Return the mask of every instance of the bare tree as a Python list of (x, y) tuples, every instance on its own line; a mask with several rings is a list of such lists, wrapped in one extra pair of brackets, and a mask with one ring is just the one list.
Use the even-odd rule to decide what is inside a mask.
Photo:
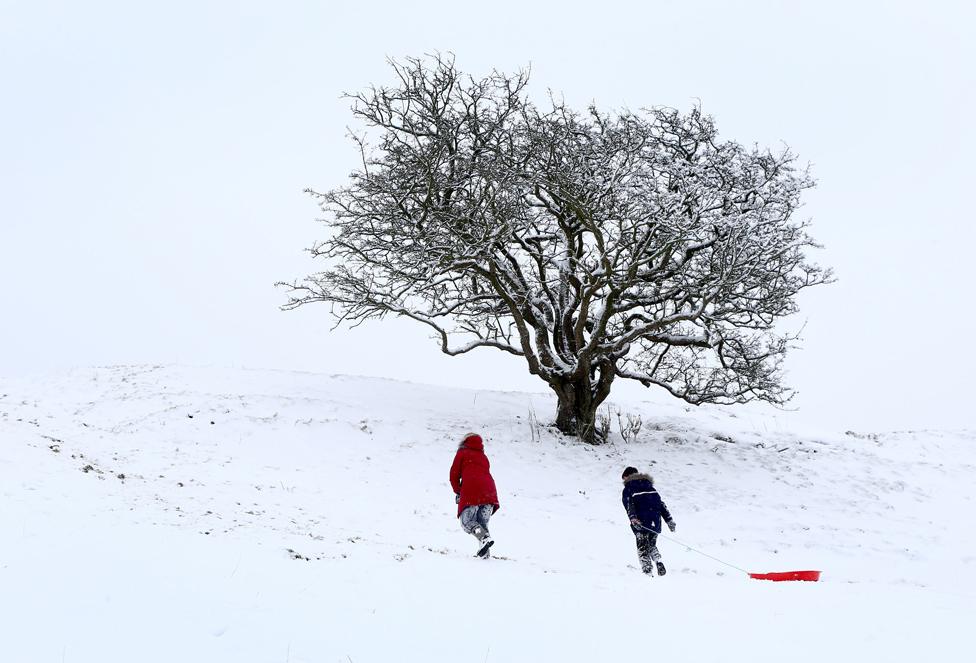
[(375, 145), (356, 137), (363, 161), (347, 185), (325, 193), (310, 191), (323, 209), (330, 236), (310, 251), (327, 262), (327, 269), (289, 287), (288, 309), (312, 302), (330, 302), (339, 321), (354, 324), (391, 314), (412, 319), (433, 329), (444, 353), (456, 356), (484, 346), (525, 358), (529, 372), (542, 378), (558, 396), (556, 427), (592, 443), (601, 439), (594, 425), (596, 413), (617, 378), (658, 386), (689, 403), (740, 403), (755, 399), (781, 404), (792, 395), (781, 381), (781, 359), (796, 337), (775, 331), (776, 320), (796, 312), (795, 295), (802, 289), (831, 280), (830, 271), (807, 261), (804, 251), (816, 245), (806, 232), (807, 222), (794, 220), (802, 192), (814, 183), (787, 148), (777, 153), (719, 140), (712, 118), (695, 108), (685, 114), (669, 108), (607, 113), (592, 107), (581, 114), (552, 99), (543, 110), (527, 98), (527, 72), (474, 79), (459, 73), (450, 57), (391, 62), (398, 83), (352, 95), (352, 113), (379, 135)]

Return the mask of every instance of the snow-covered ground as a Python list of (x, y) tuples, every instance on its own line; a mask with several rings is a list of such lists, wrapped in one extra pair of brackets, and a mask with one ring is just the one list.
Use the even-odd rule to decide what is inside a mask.
[[(551, 419), (554, 401), (546, 394), (468, 391), (375, 379), (284, 372), (160, 367), (108, 367), (0, 383), (0, 662), (166, 662), (613, 661), (955, 661), (971, 656), (970, 627), (976, 620), (976, 530), (973, 526), (976, 432), (799, 435), (736, 411), (644, 402), (616, 404), (645, 421), (638, 441), (589, 448), (531, 421)], [(660, 544), (670, 573), (662, 578), (642, 577), (620, 499), (620, 471), (629, 463), (652, 472), (678, 523), (677, 539), (751, 571), (822, 569), (821, 583), (758, 582), (668, 540)], [(492, 522), (497, 559), (474, 559), (474, 540), (460, 531), (447, 476), (458, 438), (469, 429), (483, 433), (503, 506)]]

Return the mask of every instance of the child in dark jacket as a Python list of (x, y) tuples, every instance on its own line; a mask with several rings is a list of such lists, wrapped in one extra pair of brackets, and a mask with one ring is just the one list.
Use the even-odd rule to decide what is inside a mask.
[(676, 531), (676, 525), (667, 507), (654, 487), (652, 478), (648, 475), (641, 473), (634, 467), (627, 467), (622, 475), (624, 485), (622, 497), (623, 505), (627, 512), (632, 530), (635, 535), (639, 558), (643, 573), (651, 575), (656, 564), (657, 574), (663, 576), (667, 571), (661, 560), (661, 555), (656, 545), (658, 535), (661, 531), (662, 518), (672, 532)]

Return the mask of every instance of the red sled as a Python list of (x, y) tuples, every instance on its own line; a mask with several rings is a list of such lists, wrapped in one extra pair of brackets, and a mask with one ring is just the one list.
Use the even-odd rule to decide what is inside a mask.
[(754, 579), (774, 581), (810, 581), (815, 582), (820, 579), (821, 571), (817, 570), (805, 570), (801, 571), (776, 572), (766, 573), (749, 573), (749, 576)]

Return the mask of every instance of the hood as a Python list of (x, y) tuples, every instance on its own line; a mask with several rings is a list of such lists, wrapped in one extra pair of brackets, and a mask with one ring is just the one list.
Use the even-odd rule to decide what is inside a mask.
[(633, 474), (624, 479), (623, 482), (626, 484), (633, 481), (641, 480), (645, 480), (653, 485), (653, 480), (651, 476), (645, 473), (636, 473), (638, 474)]
[(473, 433), (468, 433), (463, 437), (459, 448), (466, 448), (481, 451), (483, 451), (483, 440), (480, 435)]

